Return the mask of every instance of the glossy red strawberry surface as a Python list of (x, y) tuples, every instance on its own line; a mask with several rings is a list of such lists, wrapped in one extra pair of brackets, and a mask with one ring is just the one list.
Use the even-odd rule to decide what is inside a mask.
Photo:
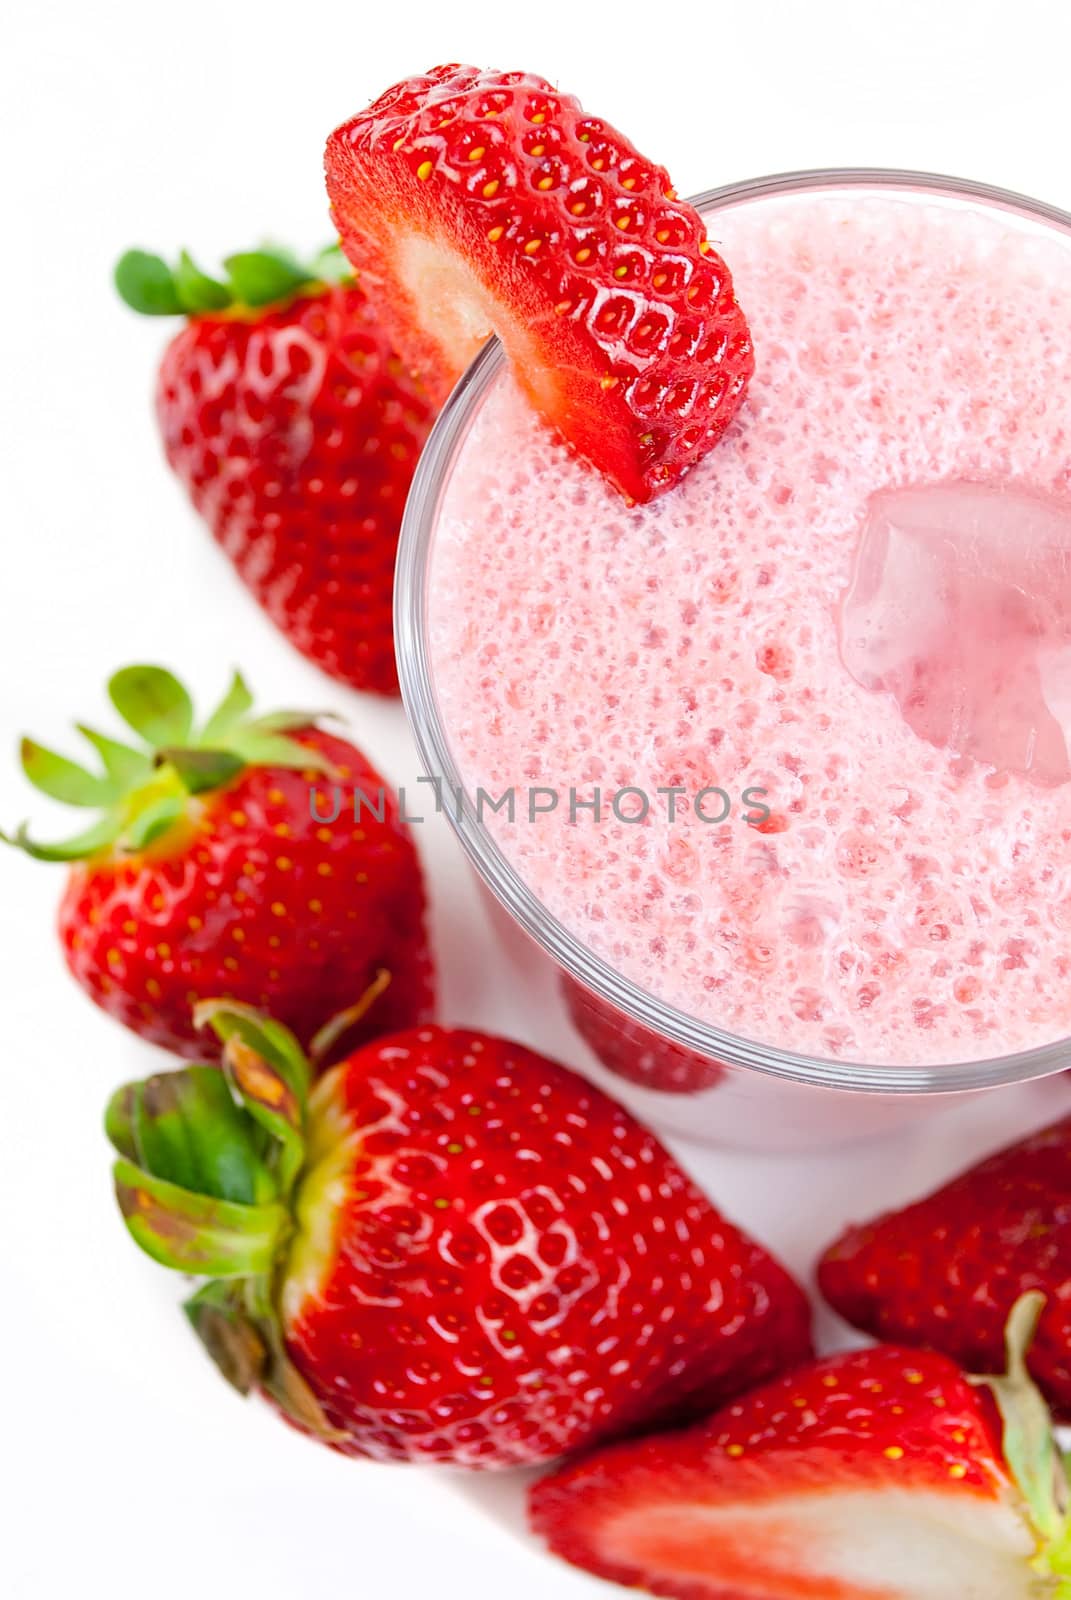
[(1031, 1565), (1038, 1543), (1005, 1459), (992, 1395), (972, 1385), (948, 1358), (885, 1346), (831, 1357), (779, 1378), (688, 1431), (619, 1444), (564, 1467), (534, 1487), (531, 1498), (532, 1525), (561, 1557), (604, 1578), (683, 1600), (968, 1600), (1019, 1600), (1064, 1592)]
[(1067, 1118), (992, 1156), (917, 1203), (848, 1230), (824, 1255), (818, 1269), (819, 1286), (829, 1303), (850, 1322), (874, 1335), (944, 1350), (975, 1370), (991, 1370), (1000, 1355), (1004, 1325), (1013, 1302), (1026, 1290), (1040, 1289), (1048, 1299), (1029, 1358), (1032, 1373), (1060, 1417), (1071, 1418), (1071, 1118)]
[[(391, 983), (371, 1008), (363, 1028), (368, 1033), (410, 1024), (430, 1014), (433, 976), (424, 927), (424, 891), (416, 849), (387, 789), (382, 823), (365, 807), (357, 823), (350, 805), (329, 825), (314, 818), (309, 794), (320, 784), (319, 816), (328, 816), (331, 786), (320, 772), (250, 765), (226, 788), (189, 799), (186, 818), (140, 855), (106, 852), (71, 866), (58, 917), (66, 963), (94, 1002), (145, 1039), (188, 1057), (203, 1057), (207, 1036), (195, 1030), (191, 1009), (199, 1001), (221, 995), (268, 1008), (306, 1043), (332, 1014), (357, 1003), (380, 968), (390, 971)], [(359, 787), (377, 804), (383, 781), (354, 745), (310, 727), (291, 736), (333, 762), (347, 797)]]
[(724, 1069), (712, 1060), (662, 1037), (617, 1010), (607, 1002), (563, 974), (561, 987), (570, 1018), (585, 1042), (607, 1069), (630, 1082), (665, 1093), (689, 1095), (714, 1087), (723, 1077)]
[(293, 645), (332, 676), (356, 688), (397, 693), (392, 621), (393, 574), (401, 517), (414, 467), (433, 418), (427, 397), (395, 354), (363, 288), (351, 281), (259, 310), (192, 317), (166, 348), (157, 385), (157, 413), (167, 459), (247, 588)]
[(501, 338), (518, 381), (541, 414), (632, 500), (647, 500), (668, 488), (719, 440), (740, 404), (754, 364), (750, 335), (726, 266), (707, 242), (703, 223), (693, 208), (677, 199), (665, 169), (646, 160), (625, 137), (538, 76), (449, 65), (397, 84), (332, 134), (325, 153), (328, 189), (343, 245), (390, 320), (393, 337), (440, 402), (492, 328)]
[(447, 1460), (485, 1467), (536, 1461), (670, 1416), (693, 1415), (809, 1354), (809, 1309), (803, 1293), (768, 1253), (722, 1218), (653, 1136), (584, 1079), (520, 1046), (466, 1030), (424, 1028), (364, 1047), (320, 1081), (309, 1104), (307, 1168), (296, 1199), (299, 1234), (281, 1274), (281, 1311), (289, 1355), (317, 1397), (344, 1453), (388, 1459)]

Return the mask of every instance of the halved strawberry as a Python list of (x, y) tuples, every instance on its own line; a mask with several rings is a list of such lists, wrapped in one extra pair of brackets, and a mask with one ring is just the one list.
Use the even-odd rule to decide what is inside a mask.
[(1027, 1376), (1023, 1356), (1043, 1297), (1031, 1294), (1017, 1304), (1008, 1329), (1009, 1376), (973, 1381), (947, 1358), (884, 1345), (815, 1362), (754, 1392), (695, 1429), (622, 1444), (564, 1468), (534, 1487), (532, 1523), (560, 1556), (605, 1578), (684, 1600), (1039, 1600), (1071, 1597), (1071, 1530), (1068, 1518), (1068, 1484), (1043, 1403)]
[(677, 198), (665, 170), (644, 159), (624, 136), (537, 76), (448, 64), (398, 84), (330, 135), (326, 153), (327, 186), (344, 249), (376, 296), (396, 342), (434, 398), (441, 401), (492, 330), (499, 335), (519, 382), (536, 408), (631, 500), (644, 501), (665, 490), (718, 441), (740, 404), (754, 365), (750, 336), (726, 267), (708, 243), (699, 213)]

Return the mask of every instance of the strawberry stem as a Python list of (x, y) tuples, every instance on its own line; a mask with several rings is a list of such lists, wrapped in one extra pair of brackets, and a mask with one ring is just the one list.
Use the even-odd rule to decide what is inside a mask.
[[(1027, 1355), (1045, 1304), (1045, 1295), (1031, 1290), (1018, 1299), (1009, 1314), (1005, 1336), (1007, 1368), (1005, 1375), (976, 1377), (970, 1380), (992, 1390), (1003, 1422), (1003, 1454), (1026, 1503), (1040, 1545), (1036, 1561), (1039, 1570), (1049, 1575), (1068, 1574), (1071, 1579), (1071, 1496), (1065, 1464), (1055, 1439), (1050, 1412), (1027, 1367)], [(1071, 1580), (1057, 1591), (1067, 1600), (1071, 1600)]]
[(310, 1059), (318, 1068), (322, 1068), (341, 1039), (365, 1017), (376, 1001), (390, 985), (391, 975), (387, 969), (381, 968), (356, 1003), (329, 1019), (317, 1032), (310, 1044), (309, 1051)]

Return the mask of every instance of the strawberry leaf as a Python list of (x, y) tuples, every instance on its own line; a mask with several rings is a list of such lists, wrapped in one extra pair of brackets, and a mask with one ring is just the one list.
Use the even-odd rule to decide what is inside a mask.
[(227, 1039), (223, 1056), (224, 1071), (247, 1111), (277, 1143), (275, 1167), (282, 1197), (287, 1198), (304, 1162), (305, 1148), (303, 1132), (304, 1112), (303, 1099), (283, 1074), (236, 1032)]
[(143, 1250), (161, 1264), (200, 1276), (218, 1278), (258, 1276), (269, 1271), (288, 1216), (280, 1204), (244, 1205), (193, 1192), (144, 1171), (122, 1156), (113, 1167), (116, 1198), (130, 1234)]
[(172, 827), (185, 814), (185, 800), (183, 796), (165, 794), (140, 810), (128, 824), (123, 832), (123, 845), (130, 852), (139, 852), (146, 849)]
[(241, 1284), (209, 1283), (185, 1303), (184, 1310), (200, 1340), (226, 1380), (244, 1396), (257, 1388), (273, 1398), (281, 1410), (305, 1431), (327, 1442), (340, 1442), (344, 1435), (331, 1427), (315, 1394), (287, 1356), (276, 1313), (262, 1279)]
[(307, 729), (322, 721), (341, 721), (339, 714), (328, 711), (292, 711), (282, 710), (259, 717), (249, 726), (257, 732), (270, 733), (285, 733)]
[(225, 737), (251, 710), (254, 702), (253, 697), (240, 672), (235, 671), (230, 685), (224, 697), (208, 719), (201, 731), (199, 743), (205, 746), (211, 746)]
[(115, 266), (114, 279), (119, 295), (133, 310), (146, 315), (201, 315), (222, 311), (236, 303), (254, 309), (291, 298), (297, 291), (319, 285), (351, 282), (355, 274), (337, 242), (319, 251), (306, 265), (292, 251), (269, 244), (258, 250), (233, 254), (224, 261), (228, 281), (208, 275), (184, 249), (173, 268), (159, 255), (137, 249), (127, 251)]
[(310, 264), (311, 269), (319, 281), (330, 284), (338, 284), (350, 281), (354, 278), (354, 268), (345, 255), (340, 244), (336, 241), (320, 250)]
[(312, 1074), (311, 1064), (293, 1034), (281, 1024), (249, 1006), (226, 1000), (207, 1000), (195, 1009), (194, 1019), (197, 1026), (210, 1026), (224, 1045), (223, 1062), (228, 1078), (247, 1111), (276, 1142), (274, 1169), (282, 1198), (287, 1198), (303, 1164), (305, 1155), (304, 1132), (305, 1107)]
[(98, 732), (89, 726), (77, 722), (76, 729), (88, 740), (100, 757), (107, 775), (118, 785), (120, 790), (125, 790), (139, 783), (149, 776), (152, 766), (151, 758), (146, 752), (137, 750)]
[(53, 862), (69, 862), (89, 858), (105, 850), (118, 839), (121, 829), (120, 819), (113, 813), (109, 813), (83, 832), (66, 840), (50, 844), (37, 843), (29, 837), (26, 824), (21, 825), (12, 839), (0, 833), (0, 839), (15, 846), (34, 859)]
[(228, 307), (232, 301), (232, 296), (226, 285), (210, 277), (199, 268), (187, 252), (183, 249), (174, 272), (174, 284), (183, 309), (192, 316)]
[(132, 310), (146, 315), (177, 315), (182, 313), (183, 307), (172, 271), (160, 256), (134, 249), (124, 253), (114, 268), (114, 282), (119, 295)]
[(263, 733), (256, 725), (236, 732), (228, 740), (229, 748), (250, 765), (312, 771), (329, 775), (335, 774), (334, 765), (324, 753), (281, 735)]
[(108, 691), (113, 704), (125, 722), (152, 747), (184, 745), (189, 739), (193, 724), (193, 705), (185, 688), (169, 671), (154, 665), (135, 665), (120, 670), (109, 680)]
[(120, 1156), (136, 1164), (139, 1158), (134, 1129), (137, 1084), (128, 1084), (115, 1091), (106, 1109), (104, 1123), (106, 1137)]
[(28, 738), (22, 744), (22, 760), (28, 778), (51, 798), (78, 806), (104, 808), (109, 814), (83, 833), (55, 844), (37, 845), (22, 827), (13, 840), (0, 833), (0, 841), (16, 844), (39, 859), (62, 861), (88, 857), (121, 839), (124, 850), (143, 851), (183, 817), (189, 796), (225, 788), (249, 765), (273, 767), (337, 777), (334, 766), (325, 754), (290, 737), (288, 732), (314, 728), (322, 713), (286, 711), (251, 720), (252, 696), (240, 673), (235, 672), (225, 695), (198, 736), (194, 731), (194, 710), (188, 691), (174, 675), (160, 666), (141, 664), (123, 668), (111, 678), (107, 689), (117, 711), (150, 748), (142, 751), (83, 724), (76, 725), (100, 757), (105, 772), (99, 775)]
[(315, 1393), (287, 1355), (276, 1315), (272, 1311), (257, 1325), (268, 1343), (268, 1361), (260, 1383), (263, 1390), (298, 1428), (326, 1443), (342, 1442), (347, 1437), (344, 1431), (332, 1427)]
[(196, 1334), (226, 1381), (244, 1397), (258, 1387), (267, 1362), (267, 1346), (254, 1321), (245, 1313), (240, 1292), (231, 1283), (214, 1281), (205, 1285), (184, 1304), (183, 1308)]
[(159, 753), (161, 759), (174, 768), (188, 794), (196, 794), (221, 788), (232, 781), (243, 770), (245, 763), (241, 756), (230, 751), (221, 749), (183, 748), (164, 747)]
[(120, 787), (110, 779), (94, 775), (84, 768), (28, 738), (23, 738), (20, 750), (23, 771), (30, 782), (39, 790), (57, 801), (79, 807), (93, 808), (108, 805), (118, 797)]
[(236, 1036), (274, 1069), (303, 1109), (312, 1075), (309, 1061), (294, 1035), (283, 1025), (251, 1006), (225, 999), (206, 999), (195, 1008), (194, 1021), (197, 1028), (210, 1027), (224, 1046)]
[(157, 1177), (205, 1195), (249, 1205), (273, 1200), (276, 1186), (260, 1154), (260, 1140), (250, 1119), (236, 1104), (222, 1073), (216, 1067), (194, 1066), (126, 1085), (114, 1095), (105, 1117), (106, 1132), (120, 1154)]
[[(289, 1031), (245, 1006), (215, 1000), (198, 1008), (197, 1021), (210, 1021), (227, 1046), (227, 1070), (244, 1103), (236, 1105), (223, 1074), (212, 1066), (192, 1066), (126, 1086), (113, 1097), (105, 1118), (106, 1131), (119, 1156), (113, 1167), (115, 1190), (127, 1228), (140, 1247), (163, 1265), (210, 1279), (184, 1305), (188, 1319), (224, 1377), (242, 1394), (261, 1388), (301, 1427), (331, 1443), (343, 1437), (331, 1427), (316, 1395), (288, 1357), (273, 1296), (276, 1260), (293, 1224), (279, 1199), (280, 1175), (286, 1172), (284, 1196), (303, 1161), (302, 1120), (310, 1066)], [(263, 1157), (266, 1141), (258, 1124), (283, 1138), (274, 1174)]]
[(225, 259), (224, 265), (228, 273), (235, 300), (248, 307), (257, 308), (289, 297), (315, 280), (286, 253), (272, 250), (234, 254)]

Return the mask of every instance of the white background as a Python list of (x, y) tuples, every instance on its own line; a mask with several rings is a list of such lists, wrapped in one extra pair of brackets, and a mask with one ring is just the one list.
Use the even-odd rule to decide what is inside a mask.
[[(168, 329), (125, 313), (110, 291), (110, 265), (123, 246), (192, 247), (207, 264), (268, 234), (309, 248), (328, 235), (319, 166), (326, 131), (397, 78), (446, 59), (536, 70), (575, 92), (670, 168), (681, 193), (792, 166), (871, 163), (943, 170), (1015, 187), (1071, 208), (1067, 81), (1071, 17), (1062, 0), (828, 0), (648, 5), (474, 0), (383, 4), (122, 3), (27, 0), (4, 23), (0, 85), (6, 223), (2, 274), (0, 670), (0, 821), (60, 824), (16, 777), (13, 750), (19, 731), (60, 742), (69, 719), (103, 714), (102, 682), (115, 665), (147, 657), (178, 667), (206, 702), (240, 661), (265, 704), (331, 706), (348, 713), (360, 742), (397, 782), (417, 774), (401, 711), (342, 692), (297, 658), (258, 614), (193, 517), (159, 457), (149, 403), (154, 363)], [(219, 1382), (176, 1311), (181, 1285), (137, 1254), (114, 1215), (99, 1114), (112, 1086), (164, 1063), (86, 1003), (62, 970), (51, 927), (62, 872), (6, 854), (0, 864), (0, 987), (3, 993), (0, 1328), (0, 1592), (9, 1597), (112, 1596), (316, 1596), (578, 1597), (608, 1592), (541, 1554), (522, 1534), (521, 1482), (349, 1463), (303, 1441)], [(844, 1219), (914, 1195), (976, 1153), (1057, 1113), (1067, 1093), (1051, 1083), (981, 1103), (913, 1134), (818, 1160), (765, 1160), (676, 1147), (723, 1206), (805, 1271)], [(447, 1020), (493, 1025), (551, 1049), (560, 1043), (509, 990), (509, 977), (450, 837), (427, 826), (420, 838), (431, 868)]]

